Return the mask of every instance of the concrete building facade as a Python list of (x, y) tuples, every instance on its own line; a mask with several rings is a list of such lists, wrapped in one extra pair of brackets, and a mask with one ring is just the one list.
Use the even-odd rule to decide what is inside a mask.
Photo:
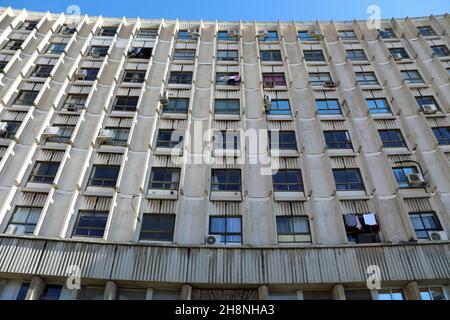
[(119, 19), (33, 12), (2, 8), (0, 16), (0, 299), (450, 299), (450, 167), (450, 89), (450, 15), (383, 20), (379, 29), (371, 29), (365, 21), (329, 22), (232, 22)]

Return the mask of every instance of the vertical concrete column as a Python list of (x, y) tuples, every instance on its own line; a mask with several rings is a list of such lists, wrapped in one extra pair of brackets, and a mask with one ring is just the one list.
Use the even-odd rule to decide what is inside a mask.
[(186, 284), (182, 286), (181, 291), (180, 300), (191, 300), (192, 291), (192, 287), (190, 285)]
[(342, 284), (338, 284), (333, 287), (331, 292), (333, 301), (334, 300), (346, 300), (344, 287), (343, 286)]
[(153, 298), (153, 288), (147, 288), (146, 296), (146, 300), (152, 300)]
[(420, 294), (420, 290), (418, 286), (417, 282), (413, 281), (409, 283), (404, 287), (404, 292), (407, 300), (421, 300)]
[(45, 282), (39, 277), (35, 276), (31, 281), (25, 300), (39, 300), (44, 290), (45, 286)]
[(112, 281), (108, 281), (106, 284), (104, 294), (104, 300), (114, 300), (116, 299), (117, 291), (117, 285)]
[(300, 300), (304, 300), (303, 290), (298, 290), (296, 291), (297, 295), (297, 299)]
[(269, 290), (268, 286), (264, 285), (263, 285), (258, 288), (258, 299), (261, 300), (269, 300)]

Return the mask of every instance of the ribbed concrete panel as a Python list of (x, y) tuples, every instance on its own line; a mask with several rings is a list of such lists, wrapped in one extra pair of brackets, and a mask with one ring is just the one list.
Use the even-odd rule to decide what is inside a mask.
[(25, 239), (9, 238), (0, 238), (0, 272), (11, 273), (30, 273), (32, 274), (36, 272), (45, 244), (45, 241), (35, 240), (37, 241), (30, 241)]

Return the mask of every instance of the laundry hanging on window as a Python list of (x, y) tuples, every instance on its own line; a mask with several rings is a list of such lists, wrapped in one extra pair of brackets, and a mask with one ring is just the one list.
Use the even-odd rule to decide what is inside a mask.
[(370, 226), (376, 226), (378, 225), (375, 214), (373, 213), (368, 213), (363, 215), (364, 224)]

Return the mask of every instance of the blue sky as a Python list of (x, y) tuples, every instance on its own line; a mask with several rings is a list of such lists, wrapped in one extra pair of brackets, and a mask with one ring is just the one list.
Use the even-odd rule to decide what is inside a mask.
[(226, 1), (210, 0), (120, 0), (0, 0), (0, 6), (10, 6), (16, 8), (25, 8), (38, 11), (65, 12), (70, 5), (77, 5), (80, 9), (82, 14), (121, 17), (159, 18), (193, 20), (203, 19), (208, 20), (256, 20), (261, 21), (284, 20), (340, 20), (365, 19), (369, 16), (365, 11), (369, 5), (378, 5), (381, 9), (381, 18), (413, 16), (426, 16), (432, 14), (442, 14), (450, 11), (450, 0), (444, 0), (320, 0), (230, 0)]

